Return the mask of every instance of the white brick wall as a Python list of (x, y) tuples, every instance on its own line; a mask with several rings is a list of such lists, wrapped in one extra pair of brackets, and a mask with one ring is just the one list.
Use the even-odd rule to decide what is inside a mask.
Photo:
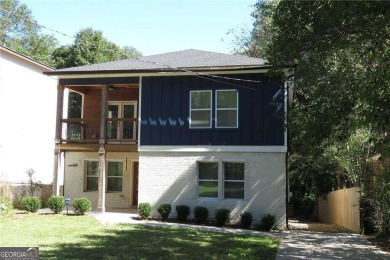
[[(207, 207), (210, 211), (211, 217), (216, 208), (221, 207), (230, 208), (232, 212), (231, 216), (237, 220), (243, 211), (248, 211), (252, 213), (254, 218), (258, 220), (260, 215), (270, 213), (276, 215), (278, 224), (284, 226), (286, 218), (285, 193), (286, 182), (285, 173), (285, 153), (244, 153), (240, 152), (228, 153), (215, 153), (179, 152), (139, 152), (139, 203), (144, 202), (148, 202), (152, 204), (154, 209), (153, 214), (157, 216), (156, 208), (159, 204), (166, 203), (172, 204), (174, 215), (175, 215), (174, 205), (183, 204), (187, 205), (192, 208), (199, 205)], [(230, 161), (245, 162), (245, 198), (240, 200), (236, 199), (222, 199), (222, 192), (219, 199), (197, 198), (197, 161), (209, 161), (219, 161), (220, 188), (222, 185), (222, 161)]]
[[(95, 191), (84, 192), (84, 178), (85, 160), (98, 160), (98, 152), (66, 152), (65, 157), (65, 161), (64, 196), (72, 199), (79, 197), (86, 197), (91, 200), (93, 209), (97, 207), (98, 193), (99, 192)], [(106, 154), (106, 160), (119, 160), (123, 161), (124, 168), (123, 171), (122, 192), (114, 192), (106, 193), (106, 207), (119, 208), (127, 208), (131, 206), (132, 200), (132, 194), (131, 190), (133, 178), (133, 162), (138, 160), (138, 153), (110, 152)], [(126, 157), (127, 159), (127, 170), (126, 167)], [(71, 166), (76, 165), (78, 166)]]

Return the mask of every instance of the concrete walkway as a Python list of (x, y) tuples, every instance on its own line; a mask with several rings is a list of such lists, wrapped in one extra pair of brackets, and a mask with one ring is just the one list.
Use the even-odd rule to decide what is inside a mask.
[(293, 259), (360, 259), (369, 260), (390, 259), (390, 255), (380, 250), (367, 241), (360, 235), (356, 234), (338, 233), (327, 233), (303, 231), (284, 231), (277, 253), (276, 260)]

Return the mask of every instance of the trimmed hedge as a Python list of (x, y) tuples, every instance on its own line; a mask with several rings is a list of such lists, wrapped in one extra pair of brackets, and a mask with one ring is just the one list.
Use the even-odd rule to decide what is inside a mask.
[(60, 213), (64, 210), (65, 206), (65, 198), (62, 196), (58, 196), (52, 195), (48, 200), (48, 205), (51, 210), (56, 214)]
[(276, 221), (276, 217), (275, 215), (267, 214), (266, 215), (260, 216), (260, 220), (259, 229), (263, 231), (267, 231), (267, 232), (271, 231), (271, 229), (275, 227)]
[(194, 217), (195, 223), (201, 224), (205, 224), (207, 222), (209, 214), (209, 210), (206, 207), (198, 206), (194, 208)]
[(188, 217), (189, 216), (191, 211), (189, 206), (185, 205), (178, 205), (175, 207), (177, 214), (177, 220), (180, 222), (186, 222)]
[(152, 210), (151, 204), (149, 203), (140, 203), (138, 206), (138, 213), (142, 219), (148, 219), (150, 217)]
[(162, 204), (158, 206), (157, 211), (160, 215), (163, 221), (166, 221), (171, 213), (172, 209), (171, 204)]
[(241, 214), (240, 225), (243, 228), (249, 229), (251, 226), (253, 221), (253, 217), (252, 213), (248, 212), (244, 212)]
[(86, 212), (91, 210), (91, 202), (88, 198), (84, 197), (80, 197), (82, 198), (75, 198), (73, 202), (73, 206), (75, 210), (76, 214), (80, 215), (84, 215), (85, 213)]
[(36, 212), (41, 208), (41, 204), (40, 199), (34, 196), (28, 196), (30, 197), (26, 197), (22, 198), (21, 203), (22, 206), (24, 210), (25, 210), (32, 213)]
[(215, 214), (216, 226), (221, 227), (225, 226), (229, 221), (230, 209), (224, 208), (219, 208), (215, 210)]

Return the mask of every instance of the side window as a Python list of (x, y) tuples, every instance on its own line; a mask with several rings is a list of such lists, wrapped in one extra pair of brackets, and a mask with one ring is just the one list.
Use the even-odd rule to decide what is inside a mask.
[(198, 162), (198, 197), (214, 198), (218, 198), (218, 163), (216, 162)]
[(85, 161), (85, 178), (84, 191), (97, 191), (98, 189), (99, 166), (99, 162), (97, 161)]
[(244, 163), (239, 163), (225, 162), (224, 164), (223, 162), (224, 170), (223, 168), (224, 176), (224, 198), (244, 199), (244, 169), (245, 171)]
[(216, 90), (216, 128), (238, 128), (238, 94), (237, 90)]
[(212, 114), (212, 90), (206, 90), (204, 91), (190, 91), (190, 128), (211, 128), (212, 126), (211, 114)]
[(107, 192), (117, 192), (122, 191), (123, 173), (123, 162), (112, 161), (108, 161), (107, 168)]

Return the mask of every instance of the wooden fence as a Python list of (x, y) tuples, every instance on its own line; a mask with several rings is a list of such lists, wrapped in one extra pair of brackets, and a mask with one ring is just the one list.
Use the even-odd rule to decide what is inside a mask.
[(360, 232), (360, 208), (359, 204), (360, 188), (354, 187), (355, 188), (342, 189), (338, 190), (328, 193), (326, 200), (322, 199), (317, 199), (317, 212), (319, 220), (324, 223), (330, 223), (339, 225), (358, 233)]

